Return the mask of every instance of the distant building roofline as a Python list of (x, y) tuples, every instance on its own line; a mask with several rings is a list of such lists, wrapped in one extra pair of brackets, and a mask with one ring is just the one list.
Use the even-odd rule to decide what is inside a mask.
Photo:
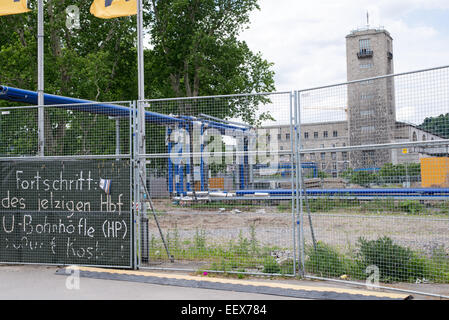
[[(336, 121), (331, 121), (315, 122), (305, 123), (301, 123), (301, 126), (320, 125), (339, 124), (347, 124), (347, 121), (345, 120), (338, 120)], [(257, 129), (277, 128), (284, 127), (290, 127), (290, 124), (282, 124), (278, 125), (273, 125), (261, 126)]]
[(372, 27), (366, 26), (364, 27), (360, 27), (356, 29), (350, 31), (350, 35), (349, 33), (346, 37), (350, 37), (357, 36), (361, 33), (367, 34), (374, 33), (384, 33), (388, 35), (391, 39), (391, 36), (389, 32), (382, 26), (376, 27)]
[(443, 139), (447, 139), (435, 133), (422, 128), (418, 125), (405, 121), (396, 121), (396, 127), (397, 129), (399, 125), (405, 126), (409, 126), (424, 132), (440, 138)]

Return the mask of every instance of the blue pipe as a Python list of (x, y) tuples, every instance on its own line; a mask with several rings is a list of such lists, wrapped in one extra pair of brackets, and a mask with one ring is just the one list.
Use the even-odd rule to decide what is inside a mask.
[[(84, 105), (73, 105), (65, 107), (59, 105), (58, 107), (62, 108), (112, 116), (121, 117), (129, 117), (132, 110), (128, 107), (110, 104), (93, 104), (97, 102), (86, 100), (66, 97), (48, 94), (44, 94), (44, 105), (51, 105), (78, 104), (86, 104)], [(0, 99), (34, 105), (38, 105), (38, 96), (37, 92), (4, 86), (0, 86)], [(184, 120), (154, 112), (146, 111), (145, 116), (147, 122), (162, 124), (182, 123)], [(87, 104), (92, 103), (92, 106)]]
[[(378, 188), (374, 189), (312, 189), (306, 190), (308, 195), (320, 195), (324, 196), (329, 195), (354, 196), (386, 195), (390, 196), (423, 195), (433, 196), (444, 195), (449, 195), (449, 188), (416, 188), (412, 189), (400, 188), (393, 188), (387, 189)], [(256, 193), (267, 193), (273, 196), (291, 195), (291, 194), (296, 192), (296, 190), (286, 189), (279, 189), (273, 190), (240, 190), (236, 191), (236, 196), (252, 195)]]
[[(0, 99), (34, 105), (38, 105), (38, 92), (0, 85)], [(67, 109), (76, 110), (111, 116), (129, 117), (130, 109), (127, 107), (110, 104), (97, 104), (93, 105), (83, 105), (66, 107)], [(150, 111), (145, 112), (146, 121), (159, 124), (164, 124), (183, 123), (186, 121), (193, 121), (197, 119), (185, 116), (178, 118)], [(71, 98), (67, 97), (49, 94), (44, 94), (44, 105), (80, 104), (96, 103), (97, 102), (87, 100)], [(209, 127), (217, 129), (223, 132), (227, 129), (246, 131), (249, 129), (240, 127), (202, 119), (201, 122), (205, 123)]]
[[(168, 160), (168, 181), (169, 193), (172, 194), (173, 192), (173, 161), (172, 163), (171, 158), (169, 155)], [(172, 141), (171, 143), (169, 139), (168, 141), (168, 147), (167, 145), (168, 150), (168, 154), (171, 154), (172, 145)], [(168, 127), (167, 130), (167, 136), (170, 137), (172, 130), (172, 129)]]
[(203, 157), (204, 147), (204, 142), (203, 138), (204, 130), (204, 124), (201, 124), (201, 144), (200, 148), (201, 148), (200, 170), (201, 189), (201, 191), (205, 191), (205, 172), (204, 174), (205, 165)]

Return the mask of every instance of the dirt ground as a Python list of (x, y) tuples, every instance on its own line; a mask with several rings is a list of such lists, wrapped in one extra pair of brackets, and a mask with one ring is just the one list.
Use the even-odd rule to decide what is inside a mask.
[[(155, 207), (159, 213), (157, 216), (160, 226), (164, 233), (176, 233), (181, 242), (185, 240), (191, 241), (200, 230), (204, 233), (207, 244), (225, 245), (231, 241), (237, 241), (241, 237), (251, 238), (251, 225), (259, 245), (283, 249), (290, 257), (295, 247), (298, 251), (297, 239), (298, 235), (296, 222), (289, 210), (279, 210), (279, 206), (237, 206), (227, 205), (210, 207), (206, 205), (199, 208), (185, 207), (174, 205), (167, 201), (155, 201)], [(357, 240), (361, 237), (368, 239), (376, 239), (383, 236), (387, 236), (393, 239), (395, 243), (420, 251), (430, 256), (435, 249), (443, 249), (449, 255), (449, 219), (429, 216), (418, 216), (394, 213), (373, 214), (363, 214), (340, 209), (329, 212), (318, 212), (311, 214), (310, 219), (306, 211), (303, 215), (303, 227), (306, 244), (312, 245), (312, 230), (317, 240), (337, 248), (343, 253), (353, 253), (357, 245)], [(449, 285), (445, 284), (417, 283), (397, 283), (389, 286), (415, 291), (428, 292), (449, 296)], [(194, 270), (208, 265), (206, 261), (195, 261), (177, 258), (174, 264), (162, 261), (156, 262), (152, 267), (174, 269), (189, 269)], [(149, 220), (150, 231), (156, 239), (160, 236), (154, 219), (150, 215)], [(295, 240), (296, 247), (292, 244)]]
[[(436, 248), (449, 248), (449, 218), (435, 218), (428, 216), (413, 216), (402, 214), (356, 214), (342, 210), (337, 212), (327, 213), (314, 213), (309, 217), (306, 211), (303, 215), (303, 226), (306, 243), (311, 243), (313, 231), (317, 241), (321, 241), (337, 247), (341, 250), (352, 250), (359, 238), (376, 239), (382, 236), (388, 236), (399, 244), (430, 253)], [(199, 230), (203, 230), (209, 240), (217, 242), (235, 239), (241, 235), (248, 237), (253, 225), (259, 244), (289, 248), (293, 247), (294, 232), (293, 227), (295, 222), (291, 212), (280, 212), (277, 206), (254, 206), (248, 207), (242, 206), (219, 208), (212, 208), (204, 207), (195, 209), (188, 207), (175, 206), (166, 201), (155, 202), (155, 206), (158, 212), (164, 212), (157, 216), (161, 227), (165, 232), (176, 229), (182, 239), (191, 237)], [(156, 230), (156, 222), (151, 216), (149, 222), (150, 230)]]

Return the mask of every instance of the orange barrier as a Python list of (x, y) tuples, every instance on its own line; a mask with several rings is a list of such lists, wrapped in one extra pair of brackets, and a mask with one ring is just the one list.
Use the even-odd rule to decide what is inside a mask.
[(422, 187), (426, 188), (431, 187), (449, 187), (449, 157), (433, 157), (429, 158), (421, 158), (421, 171)]

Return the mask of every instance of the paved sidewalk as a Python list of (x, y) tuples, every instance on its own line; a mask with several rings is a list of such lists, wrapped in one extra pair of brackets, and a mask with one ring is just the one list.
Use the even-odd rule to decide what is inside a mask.
[(56, 275), (57, 267), (34, 266), (16, 266), (0, 265), (0, 300), (15, 300), (19, 299), (32, 300), (80, 300), (153, 300), (286, 300), (291, 298), (260, 294), (215, 290), (191, 288), (122, 281), (86, 278), (80, 278), (80, 290), (70, 290), (66, 288), (67, 276)]

